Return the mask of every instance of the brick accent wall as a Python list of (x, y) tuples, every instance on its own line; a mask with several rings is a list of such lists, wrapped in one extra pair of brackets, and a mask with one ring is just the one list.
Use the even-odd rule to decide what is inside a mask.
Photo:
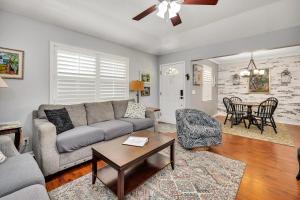
[[(256, 60), (256, 64), (258, 68), (270, 68), (270, 94), (254, 94), (248, 93), (248, 82), (249, 78), (240, 78), (240, 85), (233, 85), (232, 76), (235, 74), (239, 74), (240, 70), (248, 65), (249, 61), (241, 62), (240, 63), (224, 64), (219, 65), (218, 72), (218, 114), (225, 114), (225, 108), (222, 101), (224, 97), (239, 96), (243, 101), (256, 102), (256, 101), (260, 102), (264, 100), (269, 97), (274, 97), (278, 98), (279, 102), (278, 108), (275, 112), (275, 120), (278, 122), (300, 125), (300, 54), (297, 56), (289, 56), (277, 57), (260, 60)], [(281, 85), (281, 72), (287, 69), (292, 73), (292, 79), (290, 84), (286, 85)]]

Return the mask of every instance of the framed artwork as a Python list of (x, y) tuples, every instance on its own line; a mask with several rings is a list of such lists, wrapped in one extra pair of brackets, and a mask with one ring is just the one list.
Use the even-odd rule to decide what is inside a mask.
[(19, 79), (23, 79), (24, 63), (24, 51), (11, 49), (5, 48), (1, 48), (0, 46), (0, 77), (4, 78)]
[(141, 82), (142, 81), (146, 84), (150, 84), (151, 80), (151, 76), (150, 73), (142, 72), (140, 74), (141, 77), (140, 78)]
[(263, 69), (265, 70), (260, 70), (260, 72), (259, 74), (255, 74), (254, 75), (253, 70), (251, 70), (249, 80), (249, 92), (252, 93), (269, 93), (270, 91), (270, 76), (269, 69)]
[(141, 91), (141, 96), (150, 96), (150, 87), (144, 87), (144, 89), (145, 90)]
[(193, 85), (201, 85), (203, 82), (203, 66), (198, 64), (193, 64)]

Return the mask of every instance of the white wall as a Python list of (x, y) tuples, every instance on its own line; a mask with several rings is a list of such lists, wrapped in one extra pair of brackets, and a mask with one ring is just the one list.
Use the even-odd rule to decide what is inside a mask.
[[(164, 64), (177, 62), (182, 61), (186, 61), (186, 73), (190, 73), (191, 79), (186, 84), (186, 97), (187, 107), (193, 107), (191, 108), (202, 109), (198, 105), (194, 105), (191, 103), (197, 101), (199, 97), (195, 100), (193, 99), (192, 90), (192, 66), (191, 61), (193, 60), (206, 59), (216, 57), (221, 57), (221, 56), (238, 54), (244, 52), (249, 52), (262, 49), (271, 49), (280, 47), (291, 46), (295, 45), (300, 44), (300, 26), (292, 28), (264, 34), (223, 43), (219, 44), (212, 45), (179, 52), (166, 55), (159, 56), (158, 61), (159, 65)], [(211, 103), (207, 109), (211, 110), (217, 107), (217, 102)]]
[(83, 48), (90, 49), (121, 56), (130, 58), (130, 79), (139, 79), (139, 71), (149, 71), (152, 73), (151, 92), (151, 97), (142, 97), (140, 100), (148, 106), (158, 106), (158, 70), (157, 57), (153, 55), (148, 54), (135, 50), (121, 46), (117, 44), (74, 32), (51, 25), (38, 22), (27, 18), (1, 11), (0, 12), (0, 46), (8, 48), (25, 50), (24, 80), (5, 80), (10, 88), (0, 89), (0, 122), (20, 120), (24, 123), (24, 131), (27, 136), (31, 136), (31, 112), (41, 104), (49, 102), (49, 54), (49, 45), (50, 41), (66, 44)]

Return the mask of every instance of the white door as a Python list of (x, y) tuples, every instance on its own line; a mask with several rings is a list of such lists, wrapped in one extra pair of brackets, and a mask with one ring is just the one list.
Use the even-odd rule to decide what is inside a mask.
[(159, 121), (169, 123), (176, 124), (175, 115), (175, 111), (178, 109), (184, 108), (185, 106), (185, 62), (180, 62), (178, 63), (161, 65), (160, 72), (160, 103), (161, 115)]

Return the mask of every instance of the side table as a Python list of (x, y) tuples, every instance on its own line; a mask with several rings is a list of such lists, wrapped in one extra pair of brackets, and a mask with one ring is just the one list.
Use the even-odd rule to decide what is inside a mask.
[[(158, 112), (160, 112), (160, 108), (148, 107), (147, 106), (147, 110), (149, 110), (155, 113)], [(154, 131), (156, 131), (156, 127), (158, 123), (157, 119), (156, 121), (155, 119)], [(156, 118), (156, 117), (155, 116), (155, 118)]]
[(21, 136), (22, 132), (22, 127), (21, 123), (17, 121), (18, 122), (12, 122), (4, 123), (0, 124), (0, 135), (13, 134), (13, 133), (15, 134), (15, 138), (14, 143), (18, 151), (20, 147)]

